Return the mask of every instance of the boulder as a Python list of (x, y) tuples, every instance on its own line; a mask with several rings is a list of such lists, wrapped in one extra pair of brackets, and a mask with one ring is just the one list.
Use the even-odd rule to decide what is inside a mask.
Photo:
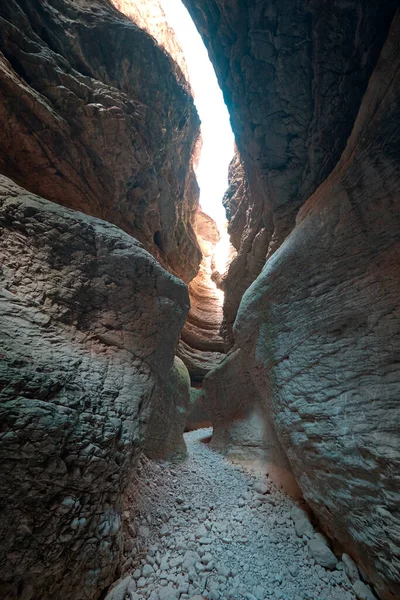
[(167, 377), (166, 383), (162, 384), (156, 405), (150, 417), (146, 437), (145, 452), (148, 457), (155, 459), (164, 459), (178, 461), (186, 457), (186, 446), (183, 436), (189, 409), (190, 391), (190, 378), (187, 368), (179, 358), (175, 357), (173, 365)]
[(336, 557), (324, 541), (319, 538), (317, 539), (313, 539), (308, 541), (307, 547), (312, 557), (322, 566), (328, 569), (333, 570), (335, 569), (338, 561)]

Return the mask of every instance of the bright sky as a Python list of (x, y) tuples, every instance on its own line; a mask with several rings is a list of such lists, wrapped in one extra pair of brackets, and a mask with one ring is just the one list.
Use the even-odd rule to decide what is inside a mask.
[(227, 109), (205, 46), (188, 12), (180, 0), (160, 0), (169, 24), (174, 30), (184, 53), (189, 73), (190, 81), (194, 94), (195, 102), (201, 121), (201, 131), (203, 143), (202, 152), (196, 173), (200, 189), (200, 201), (203, 211), (208, 214), (222, 227), (226, 220), (225, 212), (222, 205), (222, 198), (228, 186), (227, 176), (229, 163), (232, 158), (234, 141)]

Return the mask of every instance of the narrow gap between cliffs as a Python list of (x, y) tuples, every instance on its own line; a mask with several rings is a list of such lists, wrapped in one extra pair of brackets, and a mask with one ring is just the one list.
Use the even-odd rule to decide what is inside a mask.
[(227, 108), (224, 102), (222, 93), (217, 81), (216, 75), (201, 37), (181, 0), (160, 0), (169, 25), (173, 30), (182, 49), (196, 106), (201, 120), (201, 133), (202, 143), (199, 160), (195, 170), (200, 190), (200, 209), (214, 220), (219, 231), (220, 239), (207, 266), (218, 275), (208, 281), (222, 306), (223, 292), (219, 290), (213, 280), (224, 273), (231, 259), (232, 251), (227, 230), (227, 221), (222, 201), (224, 194), (228, 187), (228, 168), (234, 152), (234, 139)]

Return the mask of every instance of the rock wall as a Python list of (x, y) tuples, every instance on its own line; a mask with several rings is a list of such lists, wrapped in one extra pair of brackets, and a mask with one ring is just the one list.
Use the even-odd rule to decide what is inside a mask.
[(395, 475), (399, 470), (400, 413), (398, 405), (400, 333), (400, 166), (399, 162), (400, 102), (400, 14), (394, 24), (378, 65), (372, 77), (350, 139), (338, 166), (300, 211), (295, 229), (244, 296), (235, 325), (237, 341), (253, 359), (253, 378), (270, 409), (281, 439), (305, 496), (331, 537), (338, 540), (357, 561), (366, 577), (375, 584), (382, 598), (395, 600), (400, 594), (399, 532), (400, 516), (400, 497)]
[(156, 39), (158, 44), (171, 56), (178, 66), (187, 81), (189, 81), (189, 75), (183, 52), (176, 38), (175, 33), (168, 24), (161, 0), (111, 0), (112, 4), (125, 15), (132, 19), (140, 28), (145, 30)]
[(1, 521), (0, 582), (1, 598), (80, 600), (95, 599), (111, 583), (120, 555), (124, 493), (145, 438), (147, 423), (160, 390), (167, 380), (174, 360), (174, 350), (189, 308), (187, 288), (182, 282), (168, 273), (132, 238), (113, 225), (64, 208), (29, 193), (5, 177), (0, 176), (1, 331), (0, 382), (2, 436), (0, 442), (2, 481), (0, 493)]
[(265, 410), (265, 403), (252, 379), (246, 353), (240, 347), (228, 354), (220, 364), (208, 373), (203, 382), (201, 402), (212, 423), (213, 431), (210, 445), (232, 459), (250, 464), (254, 469), (268, 472), (272, 480), (278, 485), (283, 486), (286, 492), (298, 499), (301, 495), (289, 463), (278, 439), (269, 411)]
[(240, 237), (237, 259), (232, 266), (225, 289), (228, 303), (225, 312), (226, 328), (229, 335), (241, 298), (246, 288), (260, 273), (267, 256), (271, 256), (293, 228), (298, 209), (336, 165), (352, 129), (363, 95), (385, 39), (397, 4), (395, 0), (385, 0), (377, 4), (358, 0), (327, 2), (315, 2), (311, 0), (272, 0), (267, 3), (259, 0), (183, 0), (202, 35), (212, 61), (230, 113), (232, 125), (251, 196), (251, 203), (243, 202), (232, 226), (235, 236)]
[(0, 119), (3, 125), (0, 134), (0, 171), (31, 191), (60, 204), (112, 222), (141, 241), (161, 263), (188, 283), (197, 272), (201, 256), (192, 225), (198, 202), (198, 189), (192, 166), (192, 155), (199, 133), (199, 121), (188, 85), (179, 68), (148, 34), (115, 9), (108, 0), (75, 1), (67, 0), (44, 0), (38, 4), (25, 0), (8, 0), (0, 5)]
[[(238, 213), (233, 238), (246, 268), (256, 256), (267, 258), (261, 273), (242, 298), (234, 329), (235, 348), (244, 352), (252, 381), (256, 386), (304, 494), (326, 532), (352, 555), (381, 598), (394, 600), (400, 596), (398, 473), (400, 428), (398, 404), (399, 369), (400, 193), (399, 140), (400, 123), (399, 14), (394, 18), (395, 3), (334, 2), (242, 2), (185, 0), (206, 41), (229, 108), (250, 195), (243, 203), (245, 218)], [(237, 306), (241, 297), (229, 301)], [(254, 266), (251, 277), (259, 275)]]

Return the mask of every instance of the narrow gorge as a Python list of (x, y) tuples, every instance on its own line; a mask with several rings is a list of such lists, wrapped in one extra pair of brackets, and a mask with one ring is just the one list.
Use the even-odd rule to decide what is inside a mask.
[[(0, 597), (5, 600), (396, 600), (400, 599), (400, 15), (397, 0), (181, 0), (135, 0), (2, 0), (0, 7), (0, 497)], [(211, 217), (205, 204), (215, 176), (209, 166), (210, 188), (202, 187), (199, 163), (209, 146), (202, 143), (199, 94), (169, 13), (178, 5), (193, 21), (205, 45), (227, 107), (235, 143), (223, 196), (226, 226)]]

